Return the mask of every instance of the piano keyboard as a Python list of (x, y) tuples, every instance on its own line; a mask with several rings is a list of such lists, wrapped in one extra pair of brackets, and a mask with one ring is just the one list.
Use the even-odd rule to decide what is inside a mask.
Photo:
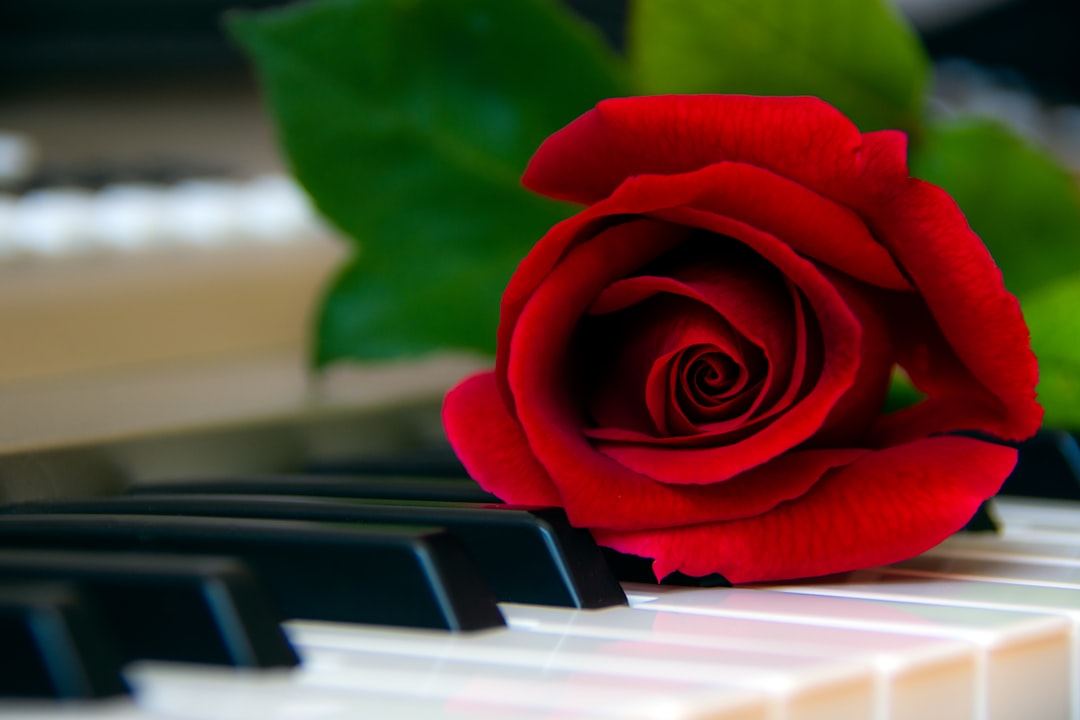
[[(262, 641), (266, 658), (215, 664), (138, 659), (120, 666), (129, 694), (61, 701), (13, 697), (0, 701), (1, 717), (264, 720), (268, 718), (658, 718), (803, 720), (833, 718), (880, 720), (1080, 718), (1080, 504), (1000, 498), (994, 505), (1003, 527), (1002, 534), (962, 533), (917, 558), (893, 566), (803, 582), (733, 589), (623, 583), (622, 591), (593, 592), (594, 602), (566, 599), (514, 602), (515, 589), (499, 585), (494, 598), (468, 594), (471, 610), (488, 619), (465, 633), (419, 627), (410, 619), (356, 616), (364, 623), (348, 622), (292, 605), (281, 627), (291, 649), (278, 650), (279, 629)], [(477, 556), (478, 571), (464, 588), (432, 582), (435, 594), (472, 593), (498, 570), (571, 587), (605, 580), (593, 546), (567, 541), (556, 513), (539, 514), (539, 536), (563, 569), (547, 576), (540, 553), (525, 556), (523, 540), (500, 539), (498, 525), (528, 524), (521, 511), (445, 501), (462, 482), (418, 477), (402, 483), (413, 499), (387, 498), (386, 486), (346, 500), (333, 498), (335, 478), (321, 478), (322, 499), (294, 497), (282, 477), (267, 482), (276, 499), (258, 495), (258, 478), (221, 486), (231, 494), (206, 494), (209, 481), (148, 488), (157, 492), (102, 499), (7, 506), (0, 525), (0, 558), (0, 634), (5, 633), (5, 608), (31, 606), (63, 591), (10, 571), (20, 563), (57, 568), (64, 578), (120, 555), (138, 566), (146, 552), (170, 552), (158, 562), (157, 575), (202, 579), (202, 597), (218, 596), (217, 610), (242, 607), (252, 590), (209, 559), (193, 565), (172, 546), (137, 545), (107, 550), (86, 537), (64, 550), (31, 550), (39, 541), (9, 532), (21, 525), (144, 524), (139, 543), (168, 527), (197, 523), (233, 528), (212, 551), (186, 544), (184, 552), (238, 553), (252, 564), (262, 586), (274, 586), (273, 568), (240, 540), (252, 528), (278, 528), (276, 543), (323, 512), (319, 533), (350, 538), (382, 511), (396, 523), (413, 513), (417, 523), (444, 522)], [(339, 606), (364, 606), (365, 584), (402, 585), (405, 569), (376, 570), (328, 539), (316, 553), (338, 553), (326, 572), (349, 581), (324, 586)], [(219, 618), (234, 644), (267, 623), (259, 615), (242, 628)], [(126, 566), (95, 588), (138, 584)], [(319, 557), (275, 543), (273, 552), (318, 565)], [(447, 482), (443, 501), (418, 501), (424, 486)], [(0, 658), (7, 673), (29, 658)], [(159, 601), (149, 595), (141, 612), (151, 617)], [(226, 511), (261, 520), (207, 518)], [(467, 530), (474, 516), (483, 518), (484, 531)], [(514, 548), (481, 561), (484, 549)], [(409, 606), (412, 597), (371, 601)], [(221, 604), (228, 587), (237, 601)], [(488, 601), (496, 615), (483, 615)]]

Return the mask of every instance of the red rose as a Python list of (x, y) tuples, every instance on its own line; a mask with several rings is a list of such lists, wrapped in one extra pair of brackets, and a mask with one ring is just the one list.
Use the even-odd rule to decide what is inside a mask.
[[(601, 544), (653, 559), (656, 575), (720, 573), (735, 583), (812, 576), (896, 561), (924, 551), (961, 527), (1015, 466), (1015, 450), (947, 432), (974, 429), (1012, 440), (1031, 436), (1042, 419), (1034, 392), (1038, 374), (1024, 321), (989, 254), (945, 191), (908, 176), (905, 135), (892, 131), (862, 134), (836, 110), (817, 99), (726, 96), (668, 96), (607, 100), (548, 139), (532, 159), (523, 181), (531, 190), (588, 206), (550, 231), (523, 260), (504, 294), (495, 370), (469, 378), (447, 395), (444, 424), (457, 453), (480, 485), (511, 503), (562, 505), (575, 525), (589, 528)], [(927, 397), (914, 407), (883, 416), (883, 401), (896, 364)]]

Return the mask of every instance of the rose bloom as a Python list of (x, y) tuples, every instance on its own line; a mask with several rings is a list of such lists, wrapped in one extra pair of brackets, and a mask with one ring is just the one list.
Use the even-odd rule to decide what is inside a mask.
[[(663, 96), (607, 100), (546, 140), (523, 176), (528, 189), (587, 207), (549, 231), (520, 264), (503, 296), (495, 370), (468, 378), (446, 396), (444, 426), (460, 459), (479, 484), (509, 503), (563, 506), (572, 524), (590, 529), (599, 544), (652, 559), (655, 575), (719, 573), (734, 583), (814, 576), (897, 561), (926, 550), (963, 526), (1015, 467), (1015, 449), (952, 433), (966, 429), (1017, 441), (1035, 432), (1043, 414), (1034, 397), (1038, 371), (1023, 318), (992, 259), (952, 199), (940, 188), (908, 176), (905, 134), (894, 131), (862, 133), (834, 108), (817, 99), (732, 96)], [(915, 406), (883, 415), (887, 387), (897, 365), (926, 397)]]

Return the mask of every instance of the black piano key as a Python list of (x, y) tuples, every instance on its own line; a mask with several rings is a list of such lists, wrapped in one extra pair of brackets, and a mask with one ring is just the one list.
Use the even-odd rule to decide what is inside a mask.
[(60, 584), (36, 584), (0, 585), (0, 697), (75, 699), (101, 698), (125, 694), (127, 689), (121, 674), (121, 659), (110, 639), (102, 630), (102, 624), (73, 587)]
[(243, 495), (144, 495), (76, 501), (36, 502), (4, 508), (7, 513), (48, 513), (151, 514), (235, 517), (368, 523), (431, 525), (447, 528), (463, 543), (500, 601), (582, 608), (595, 608), (626, 604), (626, 597), (588, 532), (571, 527), (562, 509), (440, 504), (392, 504), (352, 499)]
[(464, 479), (470, 476), (450, 447), (434, 447), (411, 451), (403, 454), (382, 454), (342, 460), (312, 462), (307, 466), (305, 472), (313, 474), (346, 475), (373, 475), (420, 476)]
[(963, 530), (969, 532), (983, 532), (992, 533), (1001, 531), (998, 524), (987, 507), (988, 503), (984, 502), (979, 507), (971, 519), (964, 526)]
[(123, 661), (147, 659), (247, 667), (291, 667), (300, 662), (279, 625), (280, 618), (247, 568), (232, 558), (73, 551), (27, 550), (0, 550), (0, 582), (27, 581), (63, 581), (76, 583), (110, 629)]
[(377, 475), (344, 475), (340, 476), (294, 475), (212, 478), (190, 480), (164, 481), (132, 486), (127, 492), (131, 494), (164, 494), (195, 493), (277, 495), (291, 495), (380, 499), (489, 503), (497, 503), (500, 499), (483, 490), (473, 480), (430, 477)]
[(652, 570), (653, 559), (620, 552), (604, 547), (602, 553), (612, 572), (619, 581), (633, 583), (656, 584), (687, 587), (731, 587), (731, 583), (720, 574), (714, 573), (704, 576), (690, 576), (678, 571), (670, 573), (658, 581)]
[(1042, 430), (1032, 438), (1016, 445), (1019, 451), (1017, 466), (1004, 484), (1001, 492), (1006, 494), (1057, 499), (1080, 500), (1080, 447), (1075, 436), (1062, 430)]
[(361, 526), (279, 520), (131, 515), (7, 515), (0, 518), (0, 547), (121, 550), (235, 556), (253, 570), (285, 618), (293, 618), (459, 630), (474, 630), (505, 625), (494, 597), (458, 540), (442, 529), (419, 527)]

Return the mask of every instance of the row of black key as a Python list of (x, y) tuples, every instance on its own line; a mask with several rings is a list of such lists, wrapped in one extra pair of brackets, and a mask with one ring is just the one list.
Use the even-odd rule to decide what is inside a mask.
[[(23, 651), (22, 672), (0, 680), (0, 695), (51, 694), (57, 696), (109, 694), (124, 689), (115, 682), (93, 683), (68, 654), (86, 633), (73, 628), (95, 625), (112, 629), (110, 641), (102, 644), (98, 633), (85, 652), (95, 668), (115, 657), (117, 678), (122, 664), (137, 658), (267, 667), (297, 663), (278, 621), (296, 618), (472, 631), (504, 625), (496, 602), (509, 601), (587, 608), (624, 604), (626, 597), (588, 533), (570, 527), (561, 510), (446, 501), (489, 499), (469, 480), (369, 477), (335, 478), (285, 477), (154, 486), (145, 494), (72, 501), (29, 503), (0, 509), (0, 586), (19, 589), (9, 602), (0, 597), (0, 634), (5, 642), (18, 634), (25, 649), (35, 617), (59, 617), (80, 596), (83, 608), (64, 641)], [(39, 666), (33, 683), (27, 677), (30, 666)]]
[[(0, 695), (99, 696), (125, 691), (119, 668), (133, 659), (155, 659), (254, 667), (290, 666), (299, 662), (278, 624), (283, 617), (467, 630), (501, 626), (497, 600), (589, 608), (626, 602), (612, 571), (621, 580), (651, 580), (647, 560), (600, 552), (585, 532), (571, 528), (560, 510), (505, 507), (465, 477), (453, 458), (430, 457), (407, 469), (441, 477), (392, 477), (382, 473), (402, 469), (399, 462), (370, 461), (314, 475), (222, 479), (136, 486), (130, 496), (0, 507), (0, 662)], [(1011, 493), (1080, 499), (1080, 456), (1074, 435), (1049, 430), (1021, 445), (1021, 462), (1005, 489)], [(719, 576), (693, 583), (724, 582)], [(364, 475), (334, 475), (344, 469)]]

